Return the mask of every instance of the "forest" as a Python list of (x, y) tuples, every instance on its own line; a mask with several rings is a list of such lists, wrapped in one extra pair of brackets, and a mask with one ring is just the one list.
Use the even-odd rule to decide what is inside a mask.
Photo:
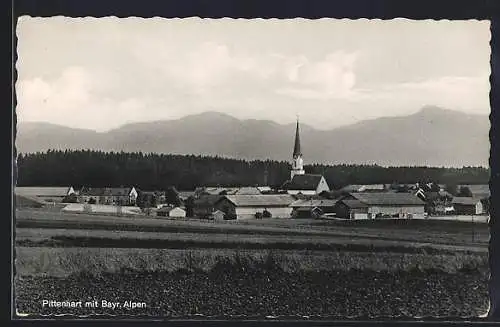
[[(20, 153), (17, 157), (17, 186), (72, 186), (76, 189), (83, 186), (92, 187), (108, 187), (131, 186), (144, 190), (164, 190), (171, 186), (179, 190), (193, 190), (199, 186), (246, 186), (267, 185), (278, 188), (290, 177), (290, 164), (284, 161), (262, 160), (248, 161), (228, 158), (191, 155), (180, 155), (149, 153), (107, 152), (91, 150), (50, 150), (46, 152), (28, 153)], [(490, 172), (488, 168), (476, 167), (451, 168), (445, 167), (386, 167), (375, 165), (356, 165), (352, 164), (334, 165), (305, 165), (305, 173), (321, 174), (325, 177), (331, 189), (339, 189), (350, 184), (362, 184), (423, 183), (432, 182), (449, 185), (466, 184), (488, 184)]]

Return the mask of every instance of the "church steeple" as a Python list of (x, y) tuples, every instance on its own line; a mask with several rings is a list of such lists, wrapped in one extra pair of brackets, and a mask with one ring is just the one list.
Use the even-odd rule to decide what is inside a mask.
[(294, 148), (293, 155), (292, 163), (291, 178), (292, 180), (294, 175), (300, 175), (305, 174), (305, 172), (303, 168), (303, 164), (301, 148), (300, 144), (299, 123), (298, 119), (297, 117), (296, 131)]
[(300, 141), (299, 126), (299, 122), (297, 118), (296, 128), (295, 141), (293, 155), (294, 159), (295, 158), (302, 155), (301, 150)]

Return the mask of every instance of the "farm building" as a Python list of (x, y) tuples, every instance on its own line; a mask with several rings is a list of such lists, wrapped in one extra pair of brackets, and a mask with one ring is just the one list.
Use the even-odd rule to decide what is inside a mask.
[(81, 190), (78, 196), (79, 203), (84, 203), (95, 202), (95, 204), (116, 205), (135, 205), (138, 195), (138, 193), (135, 187), (92, 188), (85, 187), (81, 189)]
[(298, 194), (309, 195), (317, 195), (325, 191), (330, 191), (329, 187), (325, 179), (322, 175), (312, 174), (298, 174), (293, 176), (291, 180), (284, 183), (282, 188), (286, 190), (288, 194), (294, 195)]
[(425, 202), (423, 201), (415, 195), (408, 193), (373, 192), (367, 193), (358, 193), (354, 192), (342, 199), (352, 199), (357, 200), (367, 205), (368, 208), (367, 213), (369, 219), (376, 218), (424, 218), (425, 214)]
[(453, 208), (455, 213), (465, 215), (479, 215), (484, 213), (482, 200), (477, 198), (471, 197), (454, 197), (452, 201)]
[(351, 193), (352, 192), (382, 192), (386, 190), (386, 186), (383, 184), (369, 184), (365, 185), (357, 184), (352, 184), (344, 187), (340, 190), (343, 192)]
[(318, 217), (326, 213), (335, 213), (335, 208), (336, 200), (324, 199), (300, 199), (295, 201), (290, 205), (292, 208), (292, 216), (298, 218), (305, 218)]
[(345, 199), (337, 202), (335, 208), (336, 217), (346, 219), (354, 219), (352, 220), (361, 219), (368, 219), (368, 205), (358, 200), (354, 199)]
[(176, 218), (182, 218), (186, 217), (186, 212), (183, 208), (175, 207), (163, 206), (156, 211), (157, 215), (158, 216)]
[(283, 194), (278, 195), (272, 194), (270, 195), (228, 195), (219, 200), (216, 205), (217, 209), (225, 213), (227, 217), (232, 217), (236, 216), (236, 219), (248, 219), (255, 218), (258, 213), (262, 214), (264, 211), (268, 211), (273, 218), (291, 218), (292, 208), (290, 205), (295, 199), (291, 195)]
[(215, 205), (223, 196), (219, 195), (201, 195), (200, 197), (194, 200), (193, 205), (193, 216), (201, 218), (209, 218), (212, 213), (216, 210)]
[(225, 219), (225, 215), (224, 212), (220, 211), (221, 210), (216, 210), (211, 214), (210, 218), (216, 221), (224, 220)]
[(67, 196), (71, 194), (76, 194), (75, 190), (71, 187), (19, 187), (15, 186), (15, 194), (27, 197), (34, 198), (47, 202), (61, 202)]

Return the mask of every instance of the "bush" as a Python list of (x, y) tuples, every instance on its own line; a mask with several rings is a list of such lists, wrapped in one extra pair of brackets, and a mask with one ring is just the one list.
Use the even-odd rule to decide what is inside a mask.
[(269, 211), (265, 210), (264, 209), (263, 216), (265, 218), (271, 218), (272, 216), (272, 215)]
[(260, 219), (264, 218), (263, 217), (263, 214), (261, 212), (257, 212), (255, 215), (255, 218)]

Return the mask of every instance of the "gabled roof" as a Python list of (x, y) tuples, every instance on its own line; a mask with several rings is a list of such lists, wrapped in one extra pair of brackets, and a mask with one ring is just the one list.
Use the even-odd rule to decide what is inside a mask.
[(377, 192), (359, 193), (354, 192), (349, 194), (356, 199), (368, 205), (423, 205), (426, 203), (416, 196), (416, 195), (408, 193)]
[(238, 195), (257, 195), (261, 194), (261, 191), (256, 187), (242, 187), (238, 189), (235, 194)]
[(452, 200), (452, 204), (471, 205), (476, 205), (479, 201), (480, 203), (480, 199), (472, 197), (454, 197)]
[(128, 196), (132, 190), (132, 187), (122, 187), (100, 188), (88, 188), (86, 187), (81, 189), (80, 195), (93, 196)]
[(63, 197), (67, 195), (71, 187), (20, 187), (16, 186), (15, 189), (15, 194), (34, 197), (38, 196), (43, 197), (48, 197), (52, 196)]
[(383, 191), (385, 188), (384, 184), (351, 184), (342, 188), (341, 190), (347, 192), (362, 192), (370, 190), (376, 190)]
[(288, 206), (296, 199), (292, 196), (287, 194), (271, 194), (267, 195), (227, 195), (224, 197), (238, 207), (253, 207), (255, 206), (261, 207), (284, 206)]
[(224, 196), (219, 195), (202, 195), (200, 198), (194, 199), (194, 206), (199, 207), (210, 207), (212, 206)]
[(338, 203), (342, 203), (344, 204), (348, 207), (352, 209), (367, 208), (368, 206), (368, 205), (358, 200), (346, 199), (336, 202)]
[(295, 201), (289, 206), (296, 208), (306, 208), (317, 207), (321, 208), (322, 207), (334, 207), (337, 202), (336, 200), (324, 199), (314, 199), (310, 200), (306, 199), (300, 199)]
[(283, 185), (284, 188), (290, 190), (316, 190), (323, 176), (316, 174), (303, 174), (299, 175), (294, 175), (291, 181), (289, 181)]

